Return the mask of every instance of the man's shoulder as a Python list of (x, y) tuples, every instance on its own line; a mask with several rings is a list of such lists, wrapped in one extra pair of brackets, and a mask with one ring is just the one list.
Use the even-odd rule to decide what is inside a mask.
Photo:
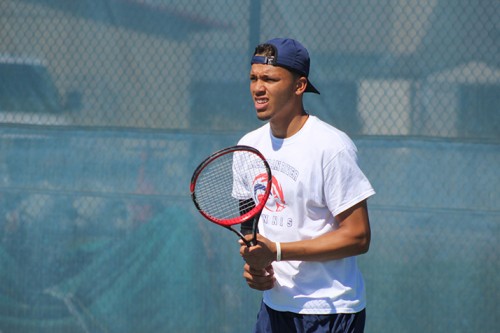
[(334, 148), (338, 150), (345, 149), (356, 149), (354, 144), (350, 137), (343, 131), (332, 125), (322, 120), (317, 117), (312, 117), (311, 131), (310, 131), (315, 139), (315, 143), (319, 145), (329, 147), (330, 149)]

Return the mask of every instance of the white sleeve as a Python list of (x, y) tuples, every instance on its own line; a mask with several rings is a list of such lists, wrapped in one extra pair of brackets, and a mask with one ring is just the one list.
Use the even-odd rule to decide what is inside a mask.
[(358, 165), (356, 151), (352, 149), (344, 149), (337, 154), (330, 162), (325, 165), (324, 170), (324, 188), (326, 204), (331, 212), (335, 216), (362, 201), (375, 194), (375, 192), (369, 181)]

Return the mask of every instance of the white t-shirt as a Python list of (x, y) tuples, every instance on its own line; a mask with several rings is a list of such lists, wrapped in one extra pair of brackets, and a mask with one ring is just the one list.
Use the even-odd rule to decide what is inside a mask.
[[(279, 139), (272, 136), (269, 123), (247, 134), (238, 143), (254, 147), (266, 157), (272, 170), (273, 178), (272, 192), (259, 221), (259, 232), (271, 241), (288, 242), (315, 238), (338, 228), (334, 217), (375, 193), (370, 183), (358, 166), (355, 146), (347, 135), (316, 117), (311, 115), (300, 131), (290, 138)], [(363, 310), (366, 304), (364, 282), (354, 257), (349, 257), (344, 259), (320, 262), (304, 261), (282, 261), (273, 263), (276, 280), (275, 287), (264, 292), (263, 301), (274, 310), (306, 314), (354, 313)]]

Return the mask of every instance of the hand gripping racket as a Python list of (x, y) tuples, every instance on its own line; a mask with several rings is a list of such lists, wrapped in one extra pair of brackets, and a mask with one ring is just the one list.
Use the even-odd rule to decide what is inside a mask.
[[(238, 145), (217, 151), (204, 160), (195, 170), (191, 179), (190, 190), (192, 199), (196, 207), (203, 216), (210, 221), (234, 232), (244, 241), (247, 246), (251, 246), (255, 244), (258, 220), (262, 211), (265, 206), (271, 190), (272, 178), (270, 167), (263, 155), (257, 149), (247, 146)], [(233, 228), (233, 225), (252, 223), (253, 238), (249, 243), (241, 232)]]

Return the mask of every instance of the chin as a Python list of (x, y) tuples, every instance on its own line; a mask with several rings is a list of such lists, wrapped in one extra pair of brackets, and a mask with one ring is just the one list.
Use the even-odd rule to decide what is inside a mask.
[(256, 115), (259, 120), (264, 121), (270, 120), (271, 116), (270, 114), (264, 111), (257, 111)]
[(257, 118), (262, 121), (267, 121), (271, 119), (271, 117), (269, 116), (264, 115), (260, 114), (257, 114)]

